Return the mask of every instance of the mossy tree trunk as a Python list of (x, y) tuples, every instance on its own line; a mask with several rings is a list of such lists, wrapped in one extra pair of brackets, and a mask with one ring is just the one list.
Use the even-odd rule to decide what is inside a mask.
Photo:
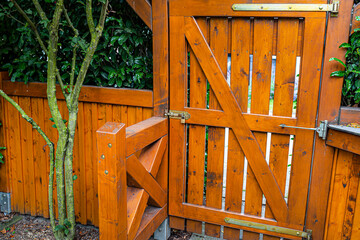
[[(75, 235), (75, 221), (74, 200), (73, 183), (74, 179), (73, 172), (73, 150), (78, 111), (78, 102), (80, 91), (85, 79), (87, 72), (103, 31), (108, 5), (108, 0), (98, 0), (101, 4), (101, 11), (96, 27), (93, 20), (92, 0), (86, 0), (85, 7), (86, 15), (91, 39), (80, 67), (80, 71), (75, 79), (77, 50), (78, 46), (73, 46), (73, 55), (70, 78), (69, 81), (65, 81), (61, 76), (57, 66), (57, 57), (59, 41), (59, 27), (61, 19), (65, 18), (68, 24), (73, 30), (74, 34), (73, 38), (77, 38), (79, 33), (72, 23), (70, 18), (64, 5), (64, 0), (57, 0), (55, 10), (50, 20), (47, 15), (43, 10), (38, 0), (32, 0), (34, 6), (45, 25), (49, 33), (49, 39), (47, 39), (47, 47), (37, 30), (37, 27), (22, 8), (15, 0), (10, 0), (27, 22), (29, 27), (33, 32), (41, 48), (47, 55), (47, 97), (51, 114), (59, 136), (56, 149), (54, 151), (54, 145), (51, 141), (36, 123), (22, 110), (20, 106), (4, 93), (0, 89), (0, 95), (12, 104), (21, 114), (41, 135), (45, 140), (50, 150), (49, 202), (49, 209), (51, 224), (56, 239), (74, 239)], [(56, 96), (56, 84), (57, 82), (60, 86), (65, 99), (69, 116), (67, 124), (60, 112)], [(59, 219), (56, 225), (53, 207), (53, 197), (54, 169), (56, 173), (58, 213)]]

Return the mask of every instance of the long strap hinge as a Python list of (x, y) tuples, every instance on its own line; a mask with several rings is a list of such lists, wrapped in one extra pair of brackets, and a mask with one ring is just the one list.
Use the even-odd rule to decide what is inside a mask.
[(330, 12), (332, 16), (337, 16), (337, 15), (339, 11), (340, 4), (339, 0), (334, 0), (333, 3), (329, 4), (233, 4), (231, 8), (235, 11), (288, 11), (299, 12), (297, 11), (306, 12)]

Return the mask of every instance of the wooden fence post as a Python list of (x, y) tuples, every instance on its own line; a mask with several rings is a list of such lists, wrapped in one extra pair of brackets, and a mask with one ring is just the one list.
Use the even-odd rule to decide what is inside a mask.
[(108, 122), (97, 131), (98, 169), (98, 188), (99, 210), (99, 221), (100, 239), (119, 240), (127, 239), (127, 202), (126, 163), (125, 149), (126, 133), (125, 124), (115, 123)]

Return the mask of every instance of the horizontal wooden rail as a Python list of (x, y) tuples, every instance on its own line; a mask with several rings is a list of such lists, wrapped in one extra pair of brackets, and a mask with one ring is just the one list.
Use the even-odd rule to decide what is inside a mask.
[[(111, 88), (88, 86), (83, 86), (80, 93), (79, 101), (84, 102), (89, 102), (109, 104), (113, 104), (130, 106), (147, 107), (153, 107), (153, 92), (149, 90), (122, 89), (120, 88)], [(19, 82), (4, 81), (2, 88), (4, 92), (11, 96), (36, 97), (43, 98), (47, 97), (46, 89), (47, 87), (46, 83), (30, 83), (26, 84)], [(57, 85), (57, 99), (64, 99), (60, 89), (60, 85)]]
[(148, 239), (167, 216), (167, 158), (166, 151), (168, 143), (167, 130), (167, 118), (153, 117), (125, 129), (125, 124), (108, 122), (97, 131), (98, 161), (98, 181), (99, 203), (99, 219), (100, 239)]

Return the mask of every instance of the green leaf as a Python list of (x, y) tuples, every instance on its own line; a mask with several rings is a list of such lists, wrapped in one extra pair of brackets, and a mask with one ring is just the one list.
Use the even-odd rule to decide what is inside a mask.
[(332, 72), (330, 76), (333, 77), (343, 77), (345, 75), (345, 71), (335, 71), (333, 72)]
[(64, 225), (69, 228), (71, 227), (71, 225), (70, 221), (66, 218), (64, 221)]
[(56, 124), (53, 124), (52, 126), (53, 128), (57, 128)]
[(73, 181), (74, 181), (79, 177), (77, 175), (73, 175)]
[(351, 45), (348, 43), (343, 43), (338, 47), (341, 48), (351, 48)]
[(330, 61), (336, 61), (340, 63), (345, 67), (346, 67), (346, 64), (341, 60), (337, 58), (333, 57), (328, 60)]

